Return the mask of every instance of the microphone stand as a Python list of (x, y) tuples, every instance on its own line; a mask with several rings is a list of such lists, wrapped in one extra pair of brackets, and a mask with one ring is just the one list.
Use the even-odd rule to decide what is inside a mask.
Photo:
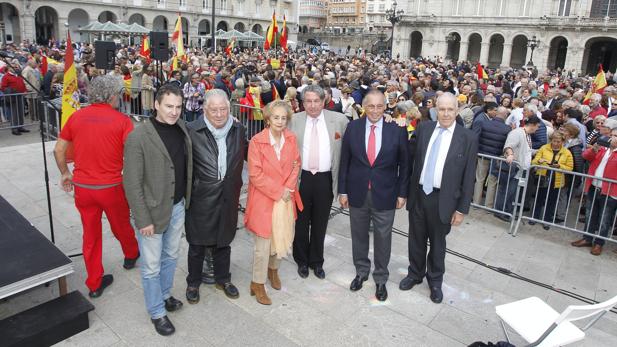
[[(45, 138), (44, 134), (43, 115), (39, 115), (39, 126), (41, 141), (43, 155), (44, 169), (44, 175), (46, 191), (48, 215), (49, 215), (49, 223), (51, 240), (55, 245), (55, 236), (51, 203), (49, 179), (48, 165), (47, 163)], [(10, 64), (10, 62), (6, 60), (10, 56), (0, 54), (0, 59), (5, 62), (8, 68), (17, 76), (18, 76), (31, 87), (34, 92), (40, 97), (42, 101), (47, 102), (59, 115), (62, 112), (53, 104), (49, 102), (46, 95), (44, 95), (40, 89), (35, 87), (31, 82), (24, 78), (20, 71)]]

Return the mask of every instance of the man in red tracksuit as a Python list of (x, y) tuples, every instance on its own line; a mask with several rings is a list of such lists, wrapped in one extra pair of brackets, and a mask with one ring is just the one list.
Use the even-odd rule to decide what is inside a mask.
[[(93, 298), (101, 296), (105, 288), (113, 282), (113, 276), (109, 274), (105, 275), (102, 263), (102, 226), (101, 221), (102, 213), (105, 212), (113, 234), (120, 242), (124, 256), (124, 269), (133, 269), (139, 256), (138, 245), (129, 218), (129, 209), (122, 183), (123, 156), (124, 144), (133, 127), (131, 119), (116, 110), (121, 96), (122, 81), (117, 77), (106, 75), (92, 79), (89, 94), (90, 106), (77, 111), (71, 116), (62, 129), (54, 151), (55, 158), (61, 174), (61, 186), (67, 193), (75, 189), (75, 204), (81, 216), (83, 227), (83, 256), (88, 275), (86, 284), (90, 291), (89, 296)], [(72, 174), (67, 165), (67, 150), (71, 143), (74, 150), (74, 169)]]
[[(21, 135), (21, 133), (30, 132), (23, 127), (24, 123), (24, 110), (25, 106), (24, 101), (24, 95), (27, 91), (23, 78), (15, 74), (12, 68), (7, 68), (7, 72), (2, 78), (0, 85), (0, 90), (4, 95), (4, 105), (5, 115), (9, 116), (13, 135)], [(12, 67), (17, 70), (21, 69), (19, 62), (14, 58), (11, 63)]]

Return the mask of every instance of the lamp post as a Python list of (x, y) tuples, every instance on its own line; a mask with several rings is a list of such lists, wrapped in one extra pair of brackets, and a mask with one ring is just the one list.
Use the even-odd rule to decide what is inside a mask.
[(528, 39), (527, 47), (531, 49), (530, 61), (526, 64), (529, 66), (534, 66), (533, 59), (533, 54), (535, 49), (539, 46), (540, 40), (537, 39), (535, 34), (533, 36), (529, 41)]
[(216, 0), (212, 0), (212, 7), (211, 18), (212, 22), (211, 26), (212, 42), (212, 51), (215, 55), (216, 53), (216, 25), (215, 21), (216, 19), (215, 8), (216, 4)]
[(392, 29), (390, 47), (390, 54), (392, 55), (393, 48), (394, 32), (395, 25), (401, 21), (402, 16), (404, 12), (403, 10), (397, 10), (397, 4), (396, 0), (392, 3), (392, 7), (385, 12), (386, 16), (386, 18), (392, 25)]

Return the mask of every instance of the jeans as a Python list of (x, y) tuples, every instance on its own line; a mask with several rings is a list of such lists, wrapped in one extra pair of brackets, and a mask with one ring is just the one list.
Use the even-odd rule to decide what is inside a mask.
[(191, 122), (201, 117), (203, 111), (200, 109), (201, 110), (192, 111), (186, 110), (185, 112), (185, 116), (184, 118), (185, 122)]
[(164, 301), (171, 296), (170, 292), (173, 284), (174, 275), (178, 258), (180, 241), (184, 224), (185, 216), (184, 199), (173, 206), (170, 222), (166, 229), (161, 233), (150, 236), (144, 236), (139, 232), (137, 232), (140, 254), (140, 268), (145, 299), (146, 307), (152, 319), (156, 319), (166, 316)]
[(497, 196), (495, 200), (495, 204), (494, 208), (497, 210), (506, 212), (507, 213), (511, 213), (513, 212), (515, 197), (519, 179), (517, 175), (518, 169), (512, 166), (508, 171), (501, 171), (498, 175), (492, 174), (498, 178)]
[[(586, 232), (594, 234), (598, 234), (603, 237), (609, 237), (613, 230), (615, 213), (617, 209), (617, 200), (602, 194), (600, 189), (592, 186), (587, 194), (586, 209), (587, 207), (586, 220)], [(605, 244), (605, 240), (586, 235), (584, 235), (584, 239), (594, 244), (602, 246)]]

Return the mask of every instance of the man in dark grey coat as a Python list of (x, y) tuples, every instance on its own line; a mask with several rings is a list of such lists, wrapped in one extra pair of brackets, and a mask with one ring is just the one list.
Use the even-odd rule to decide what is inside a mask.
[(242, 185), (242, 171), (247, 145), (244, 127), (230, 116), (230, 104), (225, 91), (214, 89), (205, 93), (204, 116), (189, 124), (190, 134), (193, 146), (193, 176), (192, 201), (186, 217), (186, 236), (189, 243), (187, 287), (186, 296), (188, 301), (193, 304), (199, 302), (199, 287), (201, 283), (203, 266), (206, 248), (213, 249), (216, 288), (224, 291), (229, 298), (239, 298), (239, 292), (231, 282), (230, 265), (231, 243), (235, 236), (238, 217), (238, 208), (240, 192)]
[(133, 215), (141, 257), (140, 266), (146, 306), (156, 330), (159, 334), (166, 336), (174, 333), (175, 328), (167, 316), (167, 312), (178, 311), (182, 306), (182, 302), (172, 297), (171, 292), (185, 216), (185, 209), (190, 203), (192, 168), (192, 144), (186, 127), (180, 116), (182, 112), (182, 92), (177, 86), (169, 84), (159, 88), (154, 105), (156, 112), (155, 117), (138, 127), (129, 135), (125, 146), (123, 182), (127, 199)]

